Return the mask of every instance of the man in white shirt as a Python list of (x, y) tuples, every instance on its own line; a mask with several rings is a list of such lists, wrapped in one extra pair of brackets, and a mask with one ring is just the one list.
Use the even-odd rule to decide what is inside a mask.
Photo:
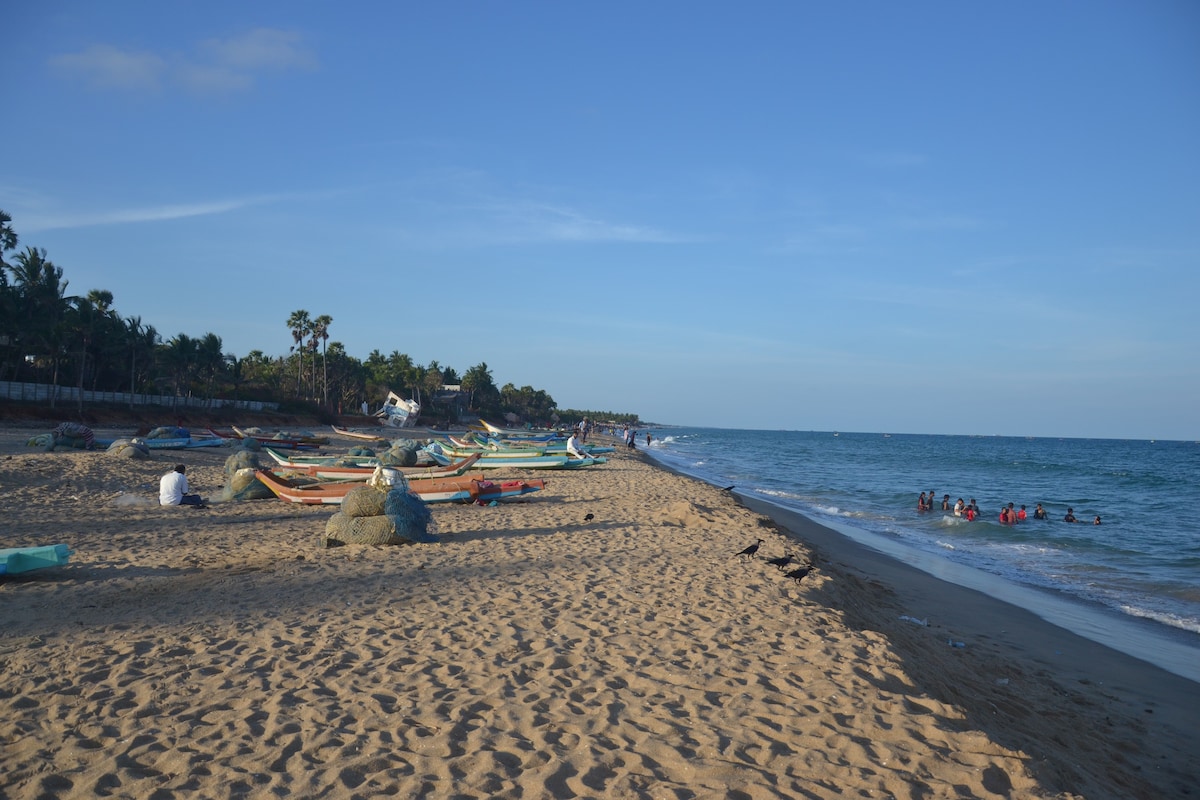
[(186, 468), (184, 464), (177, 464), (172, 471), (164, 475), (160, 481), (160, 505), (167, 506), (187, 505), (200, 507), (204, 507), (203, 499), (199, 495), (188, 493), (189, 488), (187, 478), (185, 474)]
[(590, 454), (585, 451), (579, 437), (577, 432), (573, 432), (566, 445), (568, 455), (574, 458), (578, 459), (591, 458)]

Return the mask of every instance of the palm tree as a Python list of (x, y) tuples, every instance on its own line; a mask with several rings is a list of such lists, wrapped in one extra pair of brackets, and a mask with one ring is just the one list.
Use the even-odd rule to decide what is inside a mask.
[(0, 209), (0, 273), (3, 273), (3, 267), (7, 266), (3, 257), (5, 253), (16, 248), (18, 244), (18, 237), (11, 224), (12, 217), (6, 212)]
[[(67, 281), (62, 279), (63, 271), (47, 258), (45, 249), (28, 247), (16, 256), (10, 268), (13, 274), (19, 310), (21, 356), (33, 356), (34, 360), (47, 360), (51, 363), (52, 385), (57, 388), (59, 368), (63, 354), (62, 349), (66, 336), (66, 317), (74, 299), (66, 295)], [(51, 408), (55, 407), (57, 391), (52, 389), (50, 399)]]
[(178, 399), (181, 394), (181, 389), (185, 382), (189, 385), (188, 396), (191, 395), (190, 383), (197, 358), (198, 341), (185, 334), (179, 333), (162, 347), (161, 351), (164, 362), (171, 375), (173, 381), (174, 407), (178, 408)]
[(321, 315), (312, 320), (312, 339), (313, 345), (319, 339), (322, 344), (323, 386), (323, 403), (328, 408), (328, 374), (326, 352), (326, 347), (329, 337), (329, 327), (333, 321), (332, 317), (328, 315)]
[(222, 354), (222, 339), (213, 333), (209, 332), (196, 341), (195, 360), (195, 371), (198, 376), (204, 378), (207, 388), (206, 394), (209, 401), (214, 398), (216, 382), (225, 365), (225, 360)]
[(303, 358), (303, 350), (301, 346), (309, 332), (312, 324), (309, 314), (306, 310), (297, 310), (292, 312), (286, 323), (291, 332), (294, 342), (289, 352), (298, 351), (299, 360), (297, 374), (297, 385), (296, 392), (298, 398), (301, 393), (301, 382)]
[(78, 410), (82, 413), (83, 403), (84, 380), (87, 369), (89, 351), (95, 343), (97, 319), (107, 319), (113, 300), (113, 295), (109, 290), (89, 290), (87, 296), (74, 298), (71, 332), (79, 341), (79, 357), (77, 391)]
[(143, 326), (140, 316), (127, 318), (124, 322), (126, 330), (125, 343), (128, 348), (130, 356), (130, 409), (134, 407), (134, 396), (137, 392), (138, 385), (137, 374), (137, 366), (139, 362), (149, 365), (152, 359), (155, 348), (160, 344), (158, 332), (152, 325)]

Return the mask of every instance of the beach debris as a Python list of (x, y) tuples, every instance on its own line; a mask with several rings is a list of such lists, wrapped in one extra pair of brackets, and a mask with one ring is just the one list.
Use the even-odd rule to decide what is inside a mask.
[(910, 622), (919, 626), (928, 627), (928, 620), (916, 618), (908, 615), (903, 615), (899, 616), (899, 620)]
[(756, 543), (747, 547), (735, 555), (738, 557), (751, 557), (755, 555), (761, 545), (764, 541), (763, 539), (759, 538)]
[(948, 645), (955, 648), (965, 648), (966, 646), (964, 642), (951, 639), (948, 639), (947, 642)]
[(584, 522), (588, 522), (593, 520), (594, 518), (594, 514), (592, 513), (587, 513), (584, 518)]

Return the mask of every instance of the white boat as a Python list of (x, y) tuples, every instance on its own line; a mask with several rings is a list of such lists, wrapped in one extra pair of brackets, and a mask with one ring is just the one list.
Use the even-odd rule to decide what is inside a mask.
[(416, 400), (405, 400), (390, 390), (387, 398), (381, 407), (374, 416), (378, 418), (381, 424), (388, 427), (403, 428), (415, 427), (420, 412), (421, 406)]

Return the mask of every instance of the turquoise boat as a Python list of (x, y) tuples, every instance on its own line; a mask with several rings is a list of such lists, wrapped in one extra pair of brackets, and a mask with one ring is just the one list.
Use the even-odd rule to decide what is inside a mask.
[(66, 564), (71, 553), (68, 544), (59, 544), (44, 546), (18, 548), (0, 549), (0, 575), (17, 574)]

